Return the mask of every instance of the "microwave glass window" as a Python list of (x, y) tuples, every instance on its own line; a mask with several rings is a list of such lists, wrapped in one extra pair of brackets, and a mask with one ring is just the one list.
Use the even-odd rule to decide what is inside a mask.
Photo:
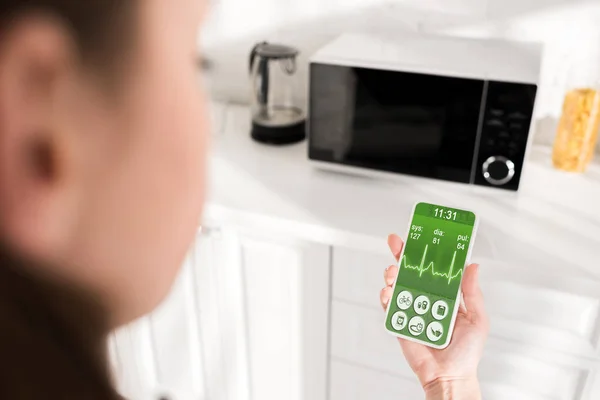
[(317, 64), (311, 64), (311, 119), (310, 128), (311, 142), (310, 155), (313, 159), (363, 167), (464, 182), (470, 182), (484, 85), (484, 81), (441, 76)]

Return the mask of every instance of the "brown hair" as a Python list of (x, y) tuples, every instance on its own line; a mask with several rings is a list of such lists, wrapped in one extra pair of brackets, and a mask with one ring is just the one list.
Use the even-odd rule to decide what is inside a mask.
[(0, 34), (14, 21), (21, 17), (31, 13), (41, 13), (57, 19), (71, 32), (83, 61), (88, 65), (105, 67), (124, 55), (133, 38), (134, 30), (131, 28), (136, 0), (0, 0)]
[[(110, 330), (105, 320), (106, 314), (97, 301), (85, 293), (55, 281), (50, 277), (41, 277), (31, 273), (42, 268), (35, 268), (30, 261), (11, 252), (0, 240), (0, 399), (36, 400), (41, 399), (69, 400), (73, 399), (114, 400), (119, 398), (111, 383), (106, 352), (106, 338)], [(0, 42), (13, 23), (31, 13), (39, 13), (58, 20), (71, 34), (77, 47), (81, 62), (94, 68), (108, 68), (116, 65), (115, 60), (120, 59), (131, 39), (132, 13), (134, 0), (0, 0)]]
[(40, 270), (24, 259), (16, 256), (4, 247), (0, 247), (0, 377), (0, 399), (36, 400), (41, 399), (65, 399), (113, 400), (119, 398), (113, 388), (108, 368), (106, 345), (106, 338), (109, 330), (106, 320), (106, 314), (98, 302), (87, 294), (47, 277), (37, 276), (30, 271)]

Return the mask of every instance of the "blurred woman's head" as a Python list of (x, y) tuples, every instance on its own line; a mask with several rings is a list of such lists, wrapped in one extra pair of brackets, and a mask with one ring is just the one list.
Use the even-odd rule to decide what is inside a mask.
[(113, 326), (124, 323), (151, 310), (168, 292), (199, 222), (204, 192), (204, 171), (207, 130), (204, 106), (198, 83), (196, 45), (198, 28), (205, 9), (201, 0), (85, 0), (0, 0), (0, 235), (2, 245), (31, 261), (31, 273), (64, 282), (92, 293), (104, 303)]

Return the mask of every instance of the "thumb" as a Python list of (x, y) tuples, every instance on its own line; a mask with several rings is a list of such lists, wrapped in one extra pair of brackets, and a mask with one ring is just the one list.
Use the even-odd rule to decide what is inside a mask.
[(462, 288), (463, 296), (466, 308), (469, 312), (472, 312), (478, 315), (485, 315), (483, 295), (479, 283), (479, 264), (471, 264), (464, 269), (464, 276), (462, 284)]

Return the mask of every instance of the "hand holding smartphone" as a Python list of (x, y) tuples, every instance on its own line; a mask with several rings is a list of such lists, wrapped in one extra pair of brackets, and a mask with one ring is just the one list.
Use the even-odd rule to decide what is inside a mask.
[(463, 272), (470, 258), (478, 223), (476, 216), (473, 212), (429, 203), (417, 203), (414, 208), (404, 247), (399, 259), (397, 278), (393, 286), (393, 295), (387, 306), (385, 327), (393, 335), (437, 349), (444, 349), (449, 345), (452, 335), (460, 303)]

